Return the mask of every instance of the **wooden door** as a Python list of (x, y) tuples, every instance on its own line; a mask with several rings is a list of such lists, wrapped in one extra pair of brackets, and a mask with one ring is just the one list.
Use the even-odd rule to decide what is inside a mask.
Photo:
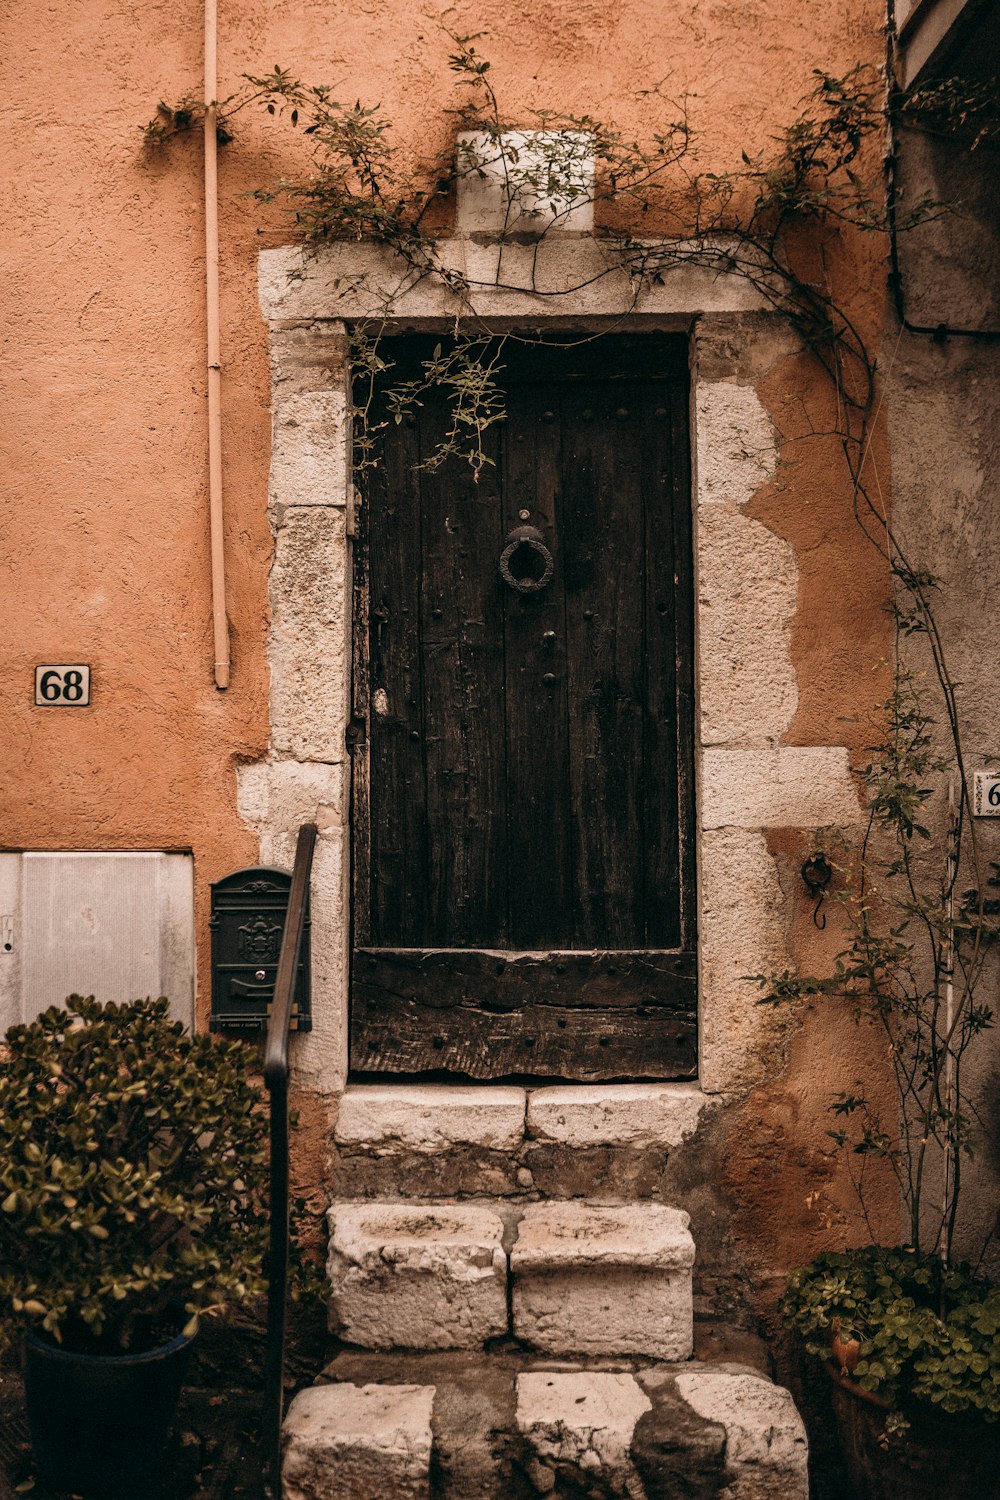
[[(354, 929), (351, 987), (351, 1067), (356, 1074), (452, 1073), (467, 1077), (678, 1078), (696, 1072), (692, 790), (692, 615), (686, 340), (664, 336), (609, 336), (571, 348), (506, 343), (500, 355), (507, 417), (484, 434), (489, 464), (478, 481), (461, 456), (428, 466), (451, 421), (447, 395), (432, 392), (399, 424), (390, 417), (379, 436), (379, 463), (366, 479), (355, 559), (353, 807)], [(415, 372), (438, 340), (413, 337), (383, 343), (393, 384)]]

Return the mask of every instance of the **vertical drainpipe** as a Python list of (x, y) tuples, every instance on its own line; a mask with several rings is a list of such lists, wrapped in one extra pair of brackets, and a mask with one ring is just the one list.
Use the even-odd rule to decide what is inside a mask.
[(219, 260), (217, 158), (217, 0), (205, 0), (204, 94), (206, 107), (204, 119), (207, 359), (210, 530), (215, 685), (220, 690), (228, 689), (230, 676), (230, 656), (226, 598), (223, 532), (220, 325), (218, 268)]

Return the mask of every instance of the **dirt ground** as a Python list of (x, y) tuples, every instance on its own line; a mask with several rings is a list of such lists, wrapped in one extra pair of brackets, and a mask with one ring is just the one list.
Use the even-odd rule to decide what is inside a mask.
[[(264, 1484), (267, 1453), (261, 1440), (262, 1393), (258, 1382), (263, 1360), (263, 1338), (261, 1329), (246, 1322), (237, 1328), (214, 1328), (203, 1341), (193, 1364), (155, 1485), (126, 1500), (268, 1500)], [(37, 1479), (31, 1453), (22, 1386), (18, 1371), (8, 1356), (8, 1364), (0, 1370), (0, 1500), (68, 1500), (67, 1494), (47, 1488)], [(810, 1434), (811, 1500), (856, 1500), (841, 1466), (824, 1373), (809, 1362), (799, 1368), (800, 1379), (791, 1381)], [(307, 1384), (335, 1353), (334, 1344), (320, 1332), (304, 1337), (301, 1328), (292, 1333), (286, 1372), (295, 1389)], [(746, 1352), (730, 1349), (728, 1337), (720, 1351), (705, 1347), (698, 1352), (701, 1358), (734, 1357), (756, 1363)]]
[[(263, 1482), (264, 1456), (259, 1437), (261, 1396), (259, 1391), (190, 1388), (184, 1392), (167, 1450), (155, 1483), (134, 1500), (253, 1500), (266, 1500)], [(21, 1381), (10, 1373), (0, 1377), (0, 1500), (17, 1500), (22, 1495), (34, 1500), (66, 1500), (66, 1492), (50, 1490), (37, 1479), (31, 1454)]]
[[(225, 1323), (204, 1324), (194, 1349), (186, 1385), (155, 1485), (126, 1500), (265, 1500), (266, 1451), (261, 1439), (262, 1392), (259, 1378), (264, 1359), (264, 1334), (260, 1319), (238, 1314)], [(67, 1500), (66, 1492), (50, 1490), (37, 1479), (32, 1456), (17, 1357), (9, 1350), (0, 1369), (0, 1500)], [(290, 1309), (285, 1372), (289, 1399), (294, 1391), (310, 1382), (332, 1353), (323, 1323)]]

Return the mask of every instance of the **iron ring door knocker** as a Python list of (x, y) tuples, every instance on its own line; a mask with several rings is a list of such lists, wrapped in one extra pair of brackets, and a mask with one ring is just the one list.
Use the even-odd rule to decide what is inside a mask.
[(553, 558), (540, 533), (535, 527), (522, 525), (509, 532), (500, 556), (499, 569), (503, 582), (514, 591), (523, 594), (538, 593), (550, 583), (554, 572)]

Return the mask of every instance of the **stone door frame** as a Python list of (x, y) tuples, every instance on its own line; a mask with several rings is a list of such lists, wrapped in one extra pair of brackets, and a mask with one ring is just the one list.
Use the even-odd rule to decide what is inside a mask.
[(854, 825), (861, 814), (845, 746), (783, 744), (798, 702), (790, 642), (799, 586), (793, 550), (745, 509), (776, 472), (780, 443), (757, 389), (774, 363), (797, 348), (788, 327), (738, 274), (682, 267), (640, 291), (609, 258), (605, 243), (586, 234), (567, 234), (535, 246), (497, 246), (473, 234), (438, 243), (439, 262), (458, 269), (476, 289), (462, 300), (436, 277), (417, 278), (384, 247), (341, 243), (310, 254), (294, 248), (263, 251), (259, 264), (260, 303), (268, 326), (272, 376), (272, 448), (268, 506), (275, 547), (270, 579), (270, 743), (265, 760), (238, 766), (238, 811), (259, 835), (261, 862), (290, 867), (296, 827), (307, 818), (319, 821), (313, 892), (313, 1032), (292, 1042), (297, 1087), (337, 1095), (346, 1085), (350, 897), (349, 760), (344, 739), (351, 703), (351, 534), (354, 498), (350, 461), (349, 326), (371, 320), (399, 331), (453, 329), (456, 316), (486, 319), (492, 331), (540, 328), (598, 332), (605, 327), (686, 332), (690, 341), (694, 551), (699, 1002), (699, 1086), (709, 1094), (741, 1093), (772, 1071), (790, 1021), (756, 1006), (757, 988), (744, 976), (787, 966), (785, 902), (767, 840), (768, 829)]

